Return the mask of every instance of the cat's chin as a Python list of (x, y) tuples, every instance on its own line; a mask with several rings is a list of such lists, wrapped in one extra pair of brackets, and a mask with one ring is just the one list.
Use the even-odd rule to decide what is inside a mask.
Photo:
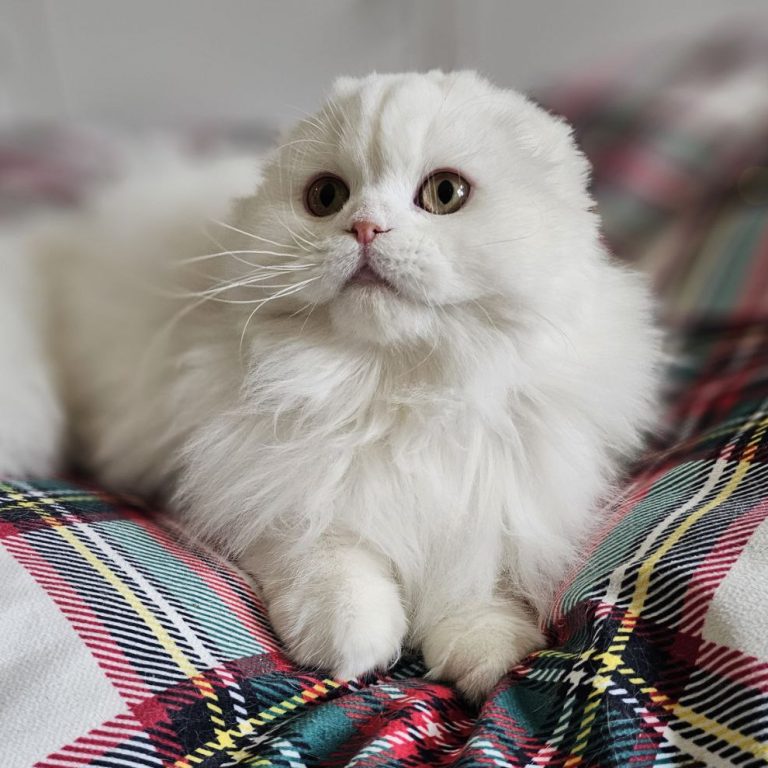
[(436, 331), (434, 313), (427, 307), (404, 298), (391, 289), (375, 285), (349, 285), (330, 303), (330, 318), (333, 329), (340, 335), (370, 343), (382, 345), (417, 343), (431, 339)]

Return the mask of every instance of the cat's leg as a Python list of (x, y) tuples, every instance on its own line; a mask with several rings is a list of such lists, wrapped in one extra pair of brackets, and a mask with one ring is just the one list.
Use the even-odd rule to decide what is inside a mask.
[(244, 568), (255, 575), (263, 592), (273, 626), (285, 644), (289, 656), (301, 665), (328, 670), (336, 677), (350, 679), (377, 668), (384, 668), (398, 656), (407, 625), (399, 589), (388, 562), (358, 541), (327, 537), (299, 556), (291, 556), (278, 546), (266, 544), (254, 547), (241, 562)]
[(513, 598), (495, 598), (458, 606), (426, 631), (422, 641), (422, 650), (430, 677), (454, 683), (470, 701), (480, 703), (505, 673), (531, 651), (544, 645), (544, 640), (531, 610)]

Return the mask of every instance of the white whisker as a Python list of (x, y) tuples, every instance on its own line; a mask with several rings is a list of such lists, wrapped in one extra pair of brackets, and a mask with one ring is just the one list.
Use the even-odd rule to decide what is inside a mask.
[(226, 291), (238, 288), (258, 288), (262, 289), (276, 287), (284, 287), (294, 285), (297, 283), (276, 284), (272, 283), (264, 286), (258, 285), (281, 275), (279, 272), (270, 272), (267, 274), (250, 275), (245, 277), (223, 282), (208, 289), (201, 291), (178, 294), (171, 292), (163, 292), (163, 294), (169, 298), (175, 298), (182, 299), (204, 297), (214, 297)]
[(241, 333), (240, 344), (240, 353), (242, 357), (242, 349), (246, 333), (249, 325), (252, 319), (258, 310), (267, 303), (276, 299), (286, 297), (297, 293), (313, 281), (320, 279), (320, 276), (315, 276), (300, 282), (293, 285), (291, 289), (286, 289), (279, 291), (275, 294), (258, 302), (257, 305), (248, 316)]
[(315, 144), (327, 146), (334, 146), (331, 142), (324, 141), (312, 138), (299, 138), (301, 139), (296, 139), (281, 145), (276, 148), (275, 152), (280, 152), (293, 146), (303, 144)]
[[(270, 255), (279, 257), (283, 257), (291, 255), (273, 251), (265, 250), (246, 250), (227, 250), (173, 261), (171, 265), (177, 265), (182, 266), (201, 262), (215, 258), (224, 256), (247, 255)], [(242, 259), (237, 260), (255, 267), (261, 266)], [(296, 268), (297, 265), (291, 265), (291, 268)]]
[[(285, 229), (295, 242), (298, 247), (305, 251), (316, 250), (316, 244), (297, 234), (283, 221), (281, 219), (277, 219), (281, 226)], [(302, 245), (302, 241), (306, 246), (306, 247)]]
[(303, 332), (306, 325), (314, 311), (318, 307), (318, 302), (314, 302), (312, 305), (299, 330), (299, 336), (301, 336)]
[(258, 235), (243, 230), (228, 223), (213, 219), (210, 219), (211, 222), (230, 230), (245, 236), (249, 238), (262, 241), (277, 247), (284, 247), (286, 248), (290, 247), (288, 244), (280, 243)]

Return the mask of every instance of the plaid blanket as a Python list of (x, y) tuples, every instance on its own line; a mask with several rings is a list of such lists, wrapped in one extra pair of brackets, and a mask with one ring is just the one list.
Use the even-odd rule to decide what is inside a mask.
[(640, 464), (623, 493), (608, 506), (605, 526), (588, 556), (562, 586), (548, 630), (549, 648), (533, 653), (512, 671), (478, 712), (472, 710), (447, 686), (424, 680), (420, 659), (406, 655), (390, 673), (343, 684), (296, 668), (283, 656), (257, 596), (236, 568), (181, 536), (166, 517), (78, 482), (0, 483), (0, 674), (0, 751), (3, 766), (339, 766), (489, 766), (768, 765), (768, 290), (768, 201), (760, 175), (768, 163), (768, 113), (755, 86), (768, 72), (766, 48), (741, 37), (691, 52), (671, 69), (581, 84), (548, 96), (550, 104), (573, 119), (596, 168), (595, 191), (606, 220), (606, 236), (620, 255), (650, 268), (686, 343), (668, 413), (668, 433)]

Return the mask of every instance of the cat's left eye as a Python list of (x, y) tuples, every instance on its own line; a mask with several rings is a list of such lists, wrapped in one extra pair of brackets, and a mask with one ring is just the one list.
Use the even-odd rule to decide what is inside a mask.
[(344, 205), (349, 198), (350, 192), (345, 182), (340, 178), (332, 174), (328, 174), (317, 178), (310, 182), (305, 191), (305, 201), (306, 207), (311, 214), (318, 217), (326, 217), (338, 212)]
[(437, 215), (444, 215), (456, 212), (466, 203), (469, 195), (470, 185), (460, 174), (452, 171), (439, 171), (429, 176), (423, 183), (417, 195), (416, 200), (417, 205), (430, 213)]

